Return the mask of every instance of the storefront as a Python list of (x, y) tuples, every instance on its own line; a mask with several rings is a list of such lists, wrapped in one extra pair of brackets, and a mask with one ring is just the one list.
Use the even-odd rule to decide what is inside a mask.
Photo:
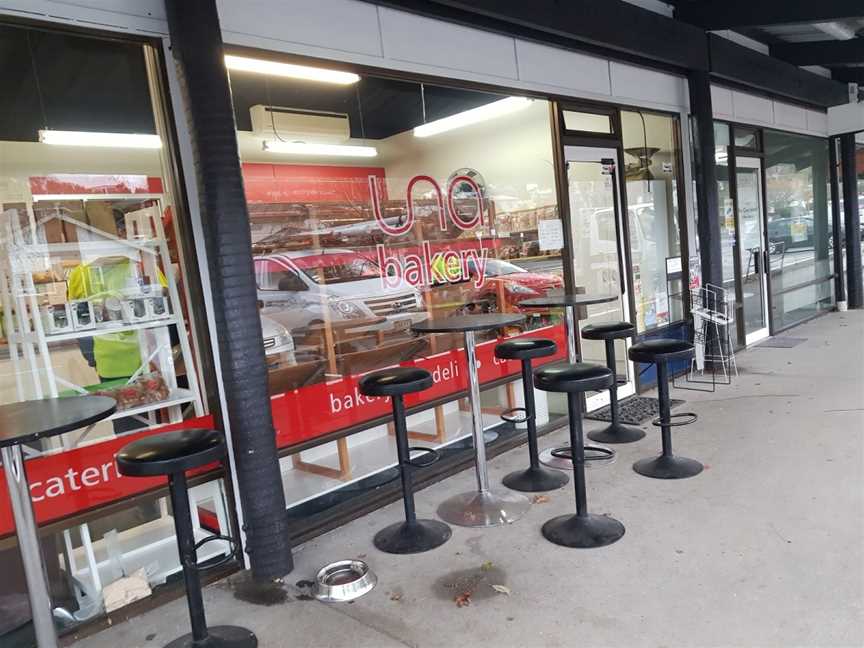
[[(386, 401), (360, 396), (356, 384), (361, 374), (401, 362), (432, 371), (435, 386), (408, 401), (411, 440), (442, 455), (420, 484), (454, 473), (472, 461), (461, 340), (449, 335), (415, 335), (410, 326), (429, 316), (484, 312), (519, 312), (527, 319), (505, 334), (551, 337), (564, 349), (561, 312), (526, 308), (521, 302), (559, 290), (615, 294), (618, 299), (580, 312), (580, 326), (613, 319), (634, 321), (639, 337), (689, 337), (690, 289), (700, 286), (687, 84), (682, 75), (545, 45), (347, 0), (336, 18), (312, 6), (296, 21), (254, 19), (236, 2), (220, 7), (244, 186), (275, 436), (292, 537), (300, 542), (396, 498), (395, 447)], [(59, 607), (69, 612), (69, 626), (102, 618), (105, 587), (141, 569), (151, 587), (170, 586), (179, 570), (163, 485), (118, 478), (112, 454), (132, 437), (171, 428), (214, 425), (226, 408), (211, 343), (219, 334), (212, 317), (199, 214), (188, 132), (174, 118), (185, 110), (170, 62), (166, 27), (158, 12), (124, 17), (139, 39), (8, 24), (0, 32), (23, 89), (0, 99), (3, 267), (4, 401), (114, 389), (124, 409), (111, 421), (69, 436), (57, 447), (33, 448), (34, 500)], [(718, 113), (717, 136), (724, 238), (724, 283), (740, 307), (741, 344), (831, 307), (832, 240), (826, 200), (827, 143), (814, 128), (793, 135)], [(521, 430), (500, 420), (501, 413), (520, 404), (519, 366), (493, 358), (494, 335), (477, 345), (483, 409), (491, 455), (522, 443)], [(244, 539), (230, 467), (195, 476), (195, 529)], [(623, 343), (617, 354), (622, 396), (650, 388), (653, 378), (628, 362)], [(0, 564), (17, 570), (13, 530), (5, 496), (0, 492)], [(536, 392), (541, 433), (566, 422), (565, 401)], [(220, 539), (202, 546), (200, 562), (241, 564), (238, 547)], [(587, 361), (605, 363), (603, 345), (583, 341), (581, 351)], [(22, 622), (15, 611), (0, 620), (0, 638)], [(10, 579), (1, 596), (22, 597), (21, 579)], [(591, 408), (608, 403), (606, 393), (589, 397)]]
[[(582, 312), (582, 322), (635, 318), (641, 335), (682, 325), (686, 314), (687, 230), (679, 112), (653, 100), (620, 109), (610, 102), (564, 100), (559, 95), (344, 65), (234, 48), (226, 59), (232, 85), (276, 435), (286, 496), (296, 537), (309, 536), (381, 500), (392, 484), (394, 452), (385, 403), (357, 395), (358, 375), (399, 362), (427, 367), (436, 377), (436, 387), (410, 403), (412, 439), (442, 452), (441, 475), (470, 460), (460, 341), (447, 335), (416, 336), (410, 324), (432, 315), (496, 311), (524, 313), (527, 322), (507, 334), (542, 335), (563, 342), (562, 313), (522, 308), (521, 301), (563, 289), (617, 294), (618, 301)], [(28, 467), (58, 601), (70, 625), (98, 618), (110, 584), (143, 569), (151, 588), (169, 583), (179, 570), (164, 489), (118, 478), (112, 454), (132, 437), (180, 426), (209, 425), (220, 410), (213, 394), (208, 333), (197, 269), (202, 262), (176, 181), (177, 162), (159, 51), (145, 40), (118, 40), (11, 24), (2, 29), (3, 46), (27, 64), (19, 74), (30, 105), (7, 102), (2, 162), (4, 231), (3, 317), (7, 380), (2, 396), (6, 401), (100, 391), (117, 396), (123, 409), (111, 421), (63, 439), (57, 447), (34, 448)], [(483, 404), (494, 452), (520, 443), (517, 429), (499, 425), (501, 411), (519, 405), (518, 365), (493, 359), (493, 337), (479, 346)], [(219, 472), (198, 476), (193, 496), (200, 533), (234, 534), (233, 499)], [(537, 394), (543, 430), (563, 423), (564, 402)], [(229, 542), (215, 541), (202, 548), (202, 562), (220, 562), (233, 551)], [(625, 393), (637, 390), (637, 374), (618, 352)], [(16, 563), (13, 529), (7, 509), (5, 564)], [(584, 345), (585, 359), (604, 361), (601, 346)], [(23, 597), (21, 579), (9, 579), (7, 596)], [(2, 632), (13, 632), (21, 617), (12, 613)]]
[[(799, 132), (782, 131), (777, 123), (772, 128), (726, 120), (715, 122), (715, 159), (718, 176), (718, 195), (721, 218), (723, 283), (729, 302), (734, 305), (737, 343), (741, 346), (753, 344), (834, 307), (834, 260), (835, 241), (831, 216), (828, 139), (810, 134), (815, 127), (806, 128), (808, 115), (803, 109), (798, 109), (806, 117)], [(774, 105), (771, 110), (775, 114), (781, 111)], [(788, 112), (794, 107), (780, 105)]]
[[(270, 388), (287, 505), (300, 537), (332, 522), (334, 509), (350, 515), (394, 478), (395, 444), (387, 419), (387, 404), (357, 395), (359, 375), (397, 363), (426, 367), (436, 378), (436, 386), (411, 402), (410, 438), (441, 453), (443, 465), (454, 466), (470, 458), (468, 412), (463, 399), (466, 384), (459, 336), (417, 336), (409, 327), (422, 319), (466, 313), (517, 312), (527, 321), (506, 334), (547, 336), (563, 342), (562, 313), (522, 307), (522, 301), (560, 290), (618, 295), (618, 301), (589, 308), (580, 315), (581, 325), (613, 319), (636, 320), (639, 334), (683, 335), (688, 299), (687, 230), (679, 116), (675, 113), (517, 93), (484, 85), (435, 79), (351, 65), (323, 64), (307, 58), (235, 47), (227, 56), (251, 229), (261, 319), (288, 345), (269, 365)], [(490, 451), (506, 447), (519, 435), (516, 427), (500, 425), (500, 413), (520, 404), (519, 365), (493, 359), (494, 336), (482, 339), (478, 350), (486, 425), (493, 429)], [(564, 403), (537, 391), (541, 429), (557, 428), (565, 415)], [(618, 354), (622, 394), (635, 393), (639, 381), (622, 348)], [(605, 363), (603, 344), (582, 342), (585, 359)], [(589, 398), (589, 408), (608, 403), (606, 393)], [(307, 417), (310, 407), (325, 416)]]

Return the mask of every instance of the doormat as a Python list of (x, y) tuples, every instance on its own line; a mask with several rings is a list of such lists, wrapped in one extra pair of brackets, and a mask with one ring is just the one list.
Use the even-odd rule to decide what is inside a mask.
[(792, 348), (808, 340), (805, 338), (782, 337), (771, 337), (756, 345), (758, 348)]
[[(619, 421), (625, 424), (638, 425), (647, 420), (652, 419), (659, 414), (659, 403), (657, 399), (634, 395), (619, 401)], [(607, 405), (585, 415), (586, 419), (611, 422), (611, 407)], [(679, 399), (671, 399), (671, 407), (675, 407), (686, 402)]]

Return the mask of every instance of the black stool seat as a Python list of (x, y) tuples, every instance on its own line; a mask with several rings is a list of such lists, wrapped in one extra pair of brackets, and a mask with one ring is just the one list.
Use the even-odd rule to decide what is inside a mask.
[(495, 348), (495, 356), (502, 359), (531, 359), (553, 355), (557, 352), (557, 347), (554, 341), (548, 339), (536, 338), (524, 338), (509, 340), (498, 344)]
[(695, 349), (693, 344), (684, 340), (660, 338), (640, 342), (631, 346), (629, 350), (629, 358), (633, 361), (647, 363), (668, 362), (676, 360), (690, 359), (695, 356)]
[(423, 390), (433, 385), (433, 379), (431, 374), (422, 368), (410, 367), (393, 367), (365, 375), (359, 382), (359, 390), (363, 395), (378, 396), (385, 396), (402, 395)]
[(577, 363), (548, 367), (544, 367), (534, 372), (534, 384), (539, 390), (554, 392), (583, 392), (607, 389), (614, 383), (615, 378), (611, 370), (603, 366), (585, 363)]
[[(645, 432), (639, 428), (625, 425), (620, 422), (620, 413), (618, 401), (618, 388), (617, 381), (609, 389), (611, 422), (607, 427), (587, 433), (588, 439), (606, 444), (621, 444), (635, 442), (645, 437)], [(616, 341), (633, 337), (636, 333), (636, 329), (630, 322), (622, 321), (592, 324), (583, 328), (581, 332), (582, 337), (589, 340), (603, 340), (606, 352), (606, 365), (613, 374), (617, 371), (615, 346)]]
[[(509, 488), (523, 492), (542, 492), (556, 489), (568, 482), (569, 478), (565, 473), (540, 466), (536, 424), (536, 408), (532, 372), (532, 359), (554, 355), (558, 348), (553, 340), (538, 338), (515, 338), (499, 343), (495, 348), (495, 356), (501, 359), (520, 360), (524, 407), (518, 407), (505, 411), (500, 415), (503, 420), (516, 423), (525, 423), (527, 435), (529, 460), (530, 464), (528, 468), (511, 472), (504, 477), (503, 484)], [(522, 418), (516, 417), (523, 414)]]
[[(393, 414), (393, 430), (395, 435), (405, 514), (405, 521), (392, 524), (382, 529), (374, 536), (373, 543), (381, 551), (396, 554), (412, 554), (431, 550), (445, 543), (451, 536), (451, 528), (446, 524), (437, 520), (417, 519), (414, 500), (414, 472), (436, 461), (439, 455), (434, 450), (409, 446), (405, 407), (403, 396), (408, 393), (417, 392), (432, 386), (433, 382), (432, 374), (424, 369), (412, 367), (393, 367), (368, 374), (359, 380), (358, 391), (367, 396), (390, 396)], [(414, 449), (433, 453), (433, 461), (423, 464), (412, 461), (410, 454)]]
[(623, 339), (631, 337), (635, 334), (635, 327), (629, 322), (619, 321), (621, 322), (607, 322), (587, 325), (581, 331), (581, 335), (584, 339), (595, 340), (606, 340)]
[(116, 457), (119, 474), (136, 477), (167, 475), (188, 470), (206, 465), (224, 457), (226, 450), (222, 434), (216, 430), (193, 429), (163, 433), (143, 438), (128, 444), (122, 448)]
[(135, 477), (167, 476), (179, 558), (182, 568), (192, 631), (168, 643), (165, 648), (257, 648), (257, 637), (248, 629), (236, 626), (221, 626), (207, 627), (196, 550), (204, 543), (214, 539), (228, 540), (234, 547), (234, 539), (217, 533), (198, 541), (193, 526), (188, 482), (185, 471), (223, 459), (226, 453), (226, 446), (221, 432), (205, 429), (189, 429), (157, 434), (131, 442), (123, 447), (115, 456), (120, 475)]
[(570, 438), (570, 452), (572, 459), (575, 490), (576, 513), (554, 517), (544, 524), (541, 531), (545, 539), (562, 546), (580, 548), (600, 547), (611, 544), (623, 537), (625, 530), (623, 524), (609, 516), (592, 514), (588, 512), (585, 472), (585, 449), (582, 424), (582, 392), (611, 388), (615, 379), (613, 372), (607, 367), (584, 363), (576, 363), (538, 369), (534, 374), (535, 387), (544, 391), (566, 392)]
[(630, 359), (637, 362), (656, 364), (658, 397), (660, 415), (656, 421), (661, 428), (661, 444), (662, 450), (659, 456), (639, 460), (633, 464), (634, 471), (644, 476), (660, 479), (680, 479), (692, 477), (702, 472), (704, 466), (696, 460), (674, 455), (672, 450), (671, 427), (685, 423), (675, 421), (670, 412), (671, 407), (669, 389), (669, 365), (671, 361), (692, 359), (695, 355), (695, 349), (692, 343), (683, 340), (662, 338), (645, 341), (634, 345), (629, 350)]

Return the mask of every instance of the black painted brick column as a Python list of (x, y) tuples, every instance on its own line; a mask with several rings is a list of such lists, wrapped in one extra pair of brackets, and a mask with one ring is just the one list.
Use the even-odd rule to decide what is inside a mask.
[(710, 88), (710, 78), (707, 72), (691, 70), (688, 74), (688, 83), (693, 124), (692, 132), (693, 136), (696, 173), (697, 232), (699, 244), (702, 278), (702, 285), (712, 284), (723, 287), (720, 216), (719, 211), (715, 155), (714, 124)]
[(844, 214), (846, 246), (847, 298), (847, 307), (851, 309), (859, 309), (864, 307), (864, 288), (862, 288), (862, 270), (860, 216), (859, 210), (856, 167), (856, 143), (854, 134), (845, 134), (840, 136), (841, 150)]
[(241, 502), (253, 577), (259, 581), (282, 577), (293, 569), (287, 516), (272, 419), (252, 257), (250, 227), (237, 145), (233, 109), (215, 0), (166, 0), (173, 55), (187, 109), (186, 118), (192, 137), (197, 180), (201, 199), (201, 217), (209, 269), (219, 354)]

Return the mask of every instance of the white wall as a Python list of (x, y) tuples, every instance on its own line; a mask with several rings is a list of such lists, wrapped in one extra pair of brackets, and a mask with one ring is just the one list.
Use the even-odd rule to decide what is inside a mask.
[(824, 137), (828, 136), (828, 123), (827, 112), (807, 108), (758, 95), (748, 93), (713, 84), (711, 88), (713, 109), (715, 118), (753, 125), (770, 127), (787, 131)]

